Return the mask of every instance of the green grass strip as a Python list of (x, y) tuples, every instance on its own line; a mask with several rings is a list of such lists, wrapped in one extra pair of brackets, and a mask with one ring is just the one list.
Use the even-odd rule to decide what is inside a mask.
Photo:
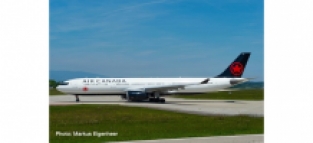
[[(127, 107), (116, 105), (71, 105), (69, 106), (50, 106), (50, 129), (50, 143), (94, 143), (110, 141), (142, 140), (168, 138), (192, 137), (211, 136), (233, 135), (246, 134), (260, 134), (264, 133), (264, 117), (232, 116), (205, 116), (180, 113), (139, 107)], [(94, 132), (92, 131), (105, 132), (117, 132), (119, 136), (111, 136), (97, 137), (93, 136), (87, 137), (67, 136), (56, 136), (56, 131), (67, 131), (71, 132), (75, 131)]]

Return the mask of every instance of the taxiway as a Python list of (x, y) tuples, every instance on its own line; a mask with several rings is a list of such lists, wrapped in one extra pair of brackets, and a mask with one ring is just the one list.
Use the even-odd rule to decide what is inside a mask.
[(51, 105), (63, 105), (86, 104), (116, 104), (124, 106), (130, 106), (143, 107), (174, 111), (179, 112), (192, 114), (211, 115), (213, 114), (218, 115), (227, 115), (231, 116), (236, 115), (245, 115), (263, 117), (264, 115), (264, 101), (255, 101), (233, 100), (194, 100), (178, 98), (169, 97), (165, 97), (166, 101), (165, 103), (141, 102), (128, 102), (120, 98), (120, 96), (80, 96), (80, 102), (75, 102), (75, 97), (72, 95), (58, 95), (54, 96), (50, 96), (49, 101)]

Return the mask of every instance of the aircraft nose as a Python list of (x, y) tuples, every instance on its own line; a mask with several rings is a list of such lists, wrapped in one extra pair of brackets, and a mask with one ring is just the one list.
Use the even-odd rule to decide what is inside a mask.
[(66, 93), (67, 91), (67, 87), (60, 85), (56, 87), (57, 90), (61, 92)]

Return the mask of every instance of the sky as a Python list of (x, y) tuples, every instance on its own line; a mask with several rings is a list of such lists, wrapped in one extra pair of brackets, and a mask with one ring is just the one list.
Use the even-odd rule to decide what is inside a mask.
[(105, 75), (109, 77), (211, 77), (222, 73), (241, 52), (252, 52), (245, 70), (243, 77), (256, 77), (258, 81), (264, 81), (264, 17), (264, 8), (263, 1), (245, 0), (156, 0), (152, 1), (142, 0), (95, 0), (91, 1), (87, 0), (50, 0), (49, 18), (50, 22), (49, 29), (50, 46), (49, 53), (49, 64), (50, 70), (81, 71)]

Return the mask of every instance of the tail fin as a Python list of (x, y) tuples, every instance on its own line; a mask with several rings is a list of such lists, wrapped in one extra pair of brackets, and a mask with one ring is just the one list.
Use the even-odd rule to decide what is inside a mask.
[(226, 68), (224, 72), (217, 76), (215, 77), (220, 78), (237, 78), (235, 77), (239, 78), (241, 77), (243, 73), (248, 60), (250, 56), (250, 52), (242, 52), (230, 65)]

